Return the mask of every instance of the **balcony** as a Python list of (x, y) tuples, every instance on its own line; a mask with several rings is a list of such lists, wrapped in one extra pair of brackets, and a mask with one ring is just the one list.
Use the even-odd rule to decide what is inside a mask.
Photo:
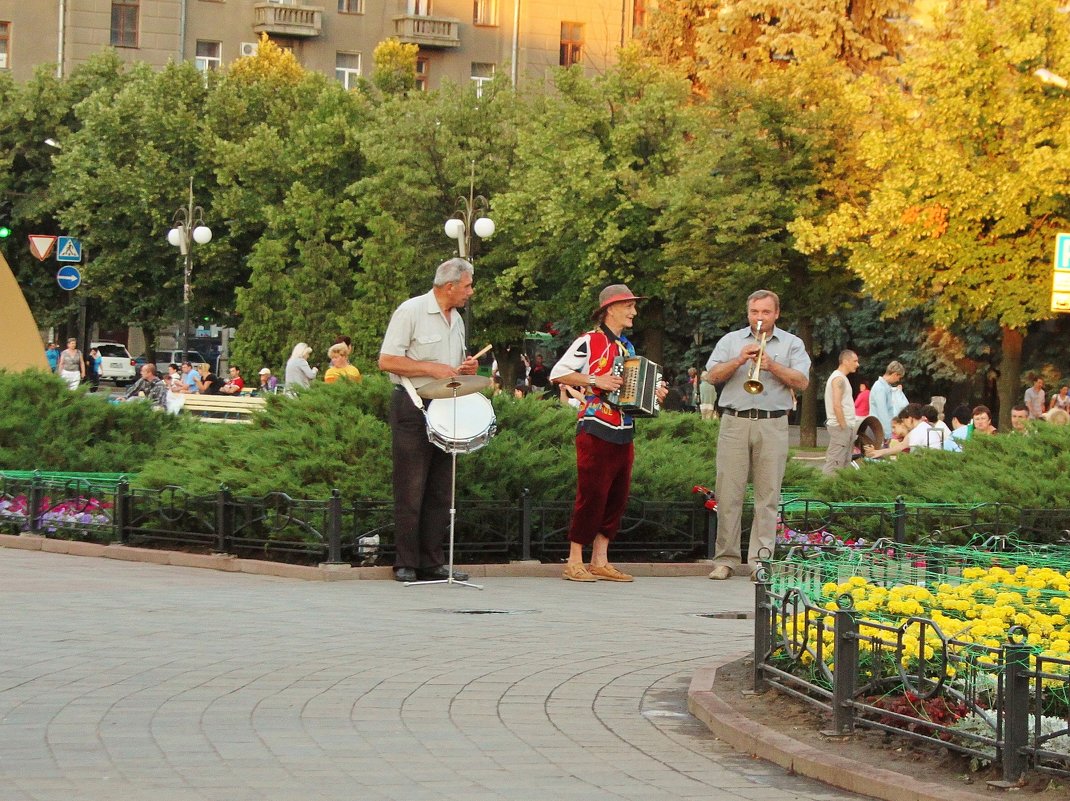
[(254, 33), (292, 37), (314, 37), (321, 35), (323, 8), (293, 4), (282, 4), (262, 1), (254, 6), (254, 22), (253, 29)]
[(427, 48), (454, 48), (460, 46), (459, 30), (460, 20), (453, 18), (407, 14), (394, 17), (394, 34), (401, 42)]

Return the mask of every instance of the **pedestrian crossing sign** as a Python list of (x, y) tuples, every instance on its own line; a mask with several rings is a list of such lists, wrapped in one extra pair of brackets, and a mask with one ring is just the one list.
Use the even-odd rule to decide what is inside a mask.
[(80, 240), (69, 236), (58, 236), (56, 260), (60, 262), (81, 262), (82, 258), (82, 248)]

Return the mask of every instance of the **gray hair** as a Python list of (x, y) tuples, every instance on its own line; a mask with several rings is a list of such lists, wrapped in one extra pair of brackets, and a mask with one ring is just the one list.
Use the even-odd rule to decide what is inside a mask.
[(749, 309), (750, 304), (754, 301), (768, 298), (772, 298), (775, 307), (775, 311), (779, 312), (780, 308), (780, 303), (779, 296), (774, 292), (770, 290), (761, 289), (752, 293), (747, 299), (747, 308)]
[(307, 359), (312, 352), (312, 348), (307, 343), (299, 342), (294, 347), (291, 354), (291, 358), (302, 359)]
[(887, 375), (894, 374), (905, 375), (905, 367), (901, 362), (894, 360), (888, 364), (885, 373)]
[(474, 267), (470, 262), (462, 258), (456, 257), (448, 260), (440, 264), (436, 271), (433, 283), (434, 287), (441, 287), (448, 283), (458, 283), (461, 279), (464, 272), (474, 276)]

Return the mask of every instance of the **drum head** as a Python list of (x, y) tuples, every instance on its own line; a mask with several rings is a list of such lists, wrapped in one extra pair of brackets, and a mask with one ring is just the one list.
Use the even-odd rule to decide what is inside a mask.
[(461, 397), (433, 400), (426, 412), (428, 425), (441, 441), (457, 443), (467, 442), (487, 433), (495, 421), (492, 404), (483, 394), (472, 394)]

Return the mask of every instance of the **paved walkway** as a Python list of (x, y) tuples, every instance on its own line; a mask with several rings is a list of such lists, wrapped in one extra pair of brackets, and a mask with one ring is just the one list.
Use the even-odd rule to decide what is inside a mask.
[(403, 587), (390, 581), (316, 582), (0, 549), (0, 801), (359, 801), (398, 800), (518, 801), (723, 799), (831, 801), (856, 798), (730, 749), (686, 712), (686, 689), (693, 672), (714, 658), (747, 650), (751, 621), (704, 618), (702, 614), (750, 609), (752, 585), (741, 579), (716, 584), (703, 578), (644, 578), (631, 585), (575, 584), (546, 578), (492, 578), (482, 592), (458, 586)]

